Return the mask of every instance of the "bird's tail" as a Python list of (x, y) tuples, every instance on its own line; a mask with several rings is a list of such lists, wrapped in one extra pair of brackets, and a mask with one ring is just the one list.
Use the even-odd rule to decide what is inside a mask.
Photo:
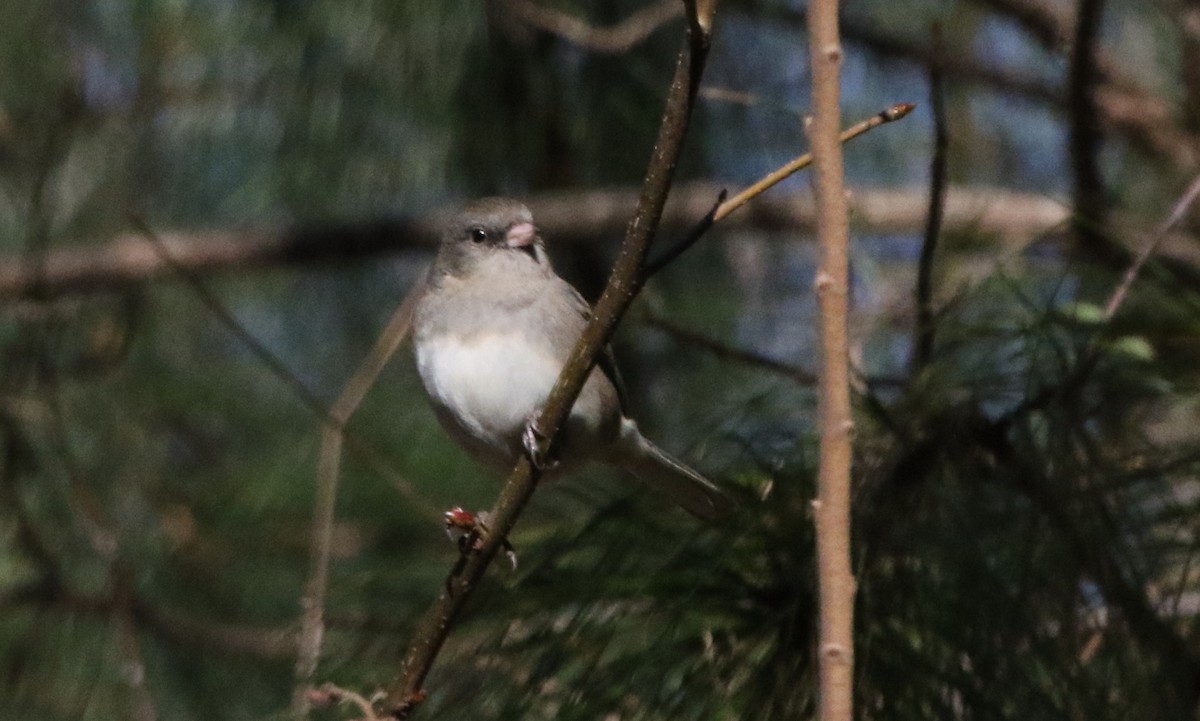
[(733, 507), (730, 499), (712, 482), (659, 448), (640, 434), (635, 423), (628, 419), (623, 419), (620, 435), (611, 461), (665, 494), (690, 513), (703, 520), (712, 520), (725, 514)]

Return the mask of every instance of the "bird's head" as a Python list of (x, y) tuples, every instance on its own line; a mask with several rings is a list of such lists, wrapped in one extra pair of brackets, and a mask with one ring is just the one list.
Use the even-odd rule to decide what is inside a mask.
[(464, 207), (444, 229), (439, 252), (439, 261), (445, 269), (455, 275), (468, 275), (482, 263), (503, 259), (507, 262), (535, 263), (544, 266), (549, 266), (541, 236), (533, 222), (532, 214), (523, 203), (509, 198), (491, 197), (475, 201)]

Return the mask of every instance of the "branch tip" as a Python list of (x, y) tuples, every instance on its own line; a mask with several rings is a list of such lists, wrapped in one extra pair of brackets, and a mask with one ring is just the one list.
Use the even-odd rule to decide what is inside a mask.
[(901, 119), (911, 113), (916, 108), (916, 103), (910, 102), (902, 102), (894, 105), (882, 111), (879, 115), (883, 122), (890, 122)]

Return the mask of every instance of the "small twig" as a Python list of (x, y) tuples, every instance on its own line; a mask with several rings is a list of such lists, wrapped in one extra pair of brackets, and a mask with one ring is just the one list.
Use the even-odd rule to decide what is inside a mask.
[(1126, 298), (1129, 290), (1137, 278), (1144, 265), (1148, 262), (1161, 243), (1182, 220), (1200, 195), (1200, 176), (1197, 176), (1173, 206), (1169, 214), (1158, 226), (1143, 249), (1124, 273), (1120, 281), (1111, 294), (1105, 306), (1104, 317), (1105, 322), (1110, 321)]
[[(165, 265), (188, 284), (204, 306), (262, 362), (268, 370), (290, 388), (303, 405), (315, 416), (327, 424), (342, 425), (327, 407), (280, 358), (273, 353), (245, 328), (235, 316), (207, 286), (195, 269), (178, 263), (160, 237), (137, 216), (131, 216), (130, 220), (141, 236), (148, 241)], [(437, 515), (412, 482), (396, 473), (393, 468), (373, 446), (343, 427), (342, 432), (346, 445), (359, 457), (371, 465), (372, 469), (387, 479), (406, 499), (417, 507), (428, 510), (431, 516)]]
[(758, 106), (762, 101), (758, 94), (747, 91), (742, 91), (720, 86), (705, 85), (700, 88), (699, 97), (716, 102), (720, 102), (749, 107)]
[[(724, 189), (719, 193), (716, 204), (691, 231), (673, 244), (656, 259), (647, 263), (645, 273), (647, 278), (654, 275), (692, 246), (715, 224), (774, 186), (812, 163), (812, 153), (804, 153), (763, 177), (728, 200)], [(898, 120), (908, 115), (916, 106), (912, 103), (898, 103), (853, 125), (841, 133), (838, 140), (843, 144), (880, 125)]]
[(600, 28), (592, 26), (577, 17), (564, 12), (541, 6), (530, 0), (505, 0), (504, 5), (511, 15), (531, 26), (564, 39), (573, 44), (598, 53), (615, 54), (624, 52), (643, 42), (663, 26), (683, 16), (684, 6), (679, 0), (664, 0), (636, 11), (615, 25)]
[[(801, 386), (814, 386), (817, 382), (817, 376), (808, 370), (783, 362), (757, 352), (728, 344), (716, 339), (685, 328), (652, 314), (648, 314), (642, 318), (644, 323), (666, 334), (676, 341), (707, 351), (719, 359), (740, 363), (782, 376)], [(899, 388), (907, 384), (907, 379), (897, 376), (867, 376), (856, 373), (855, 383), (868, 389), (882, 387)]]
[(305, 695), (307, 704), (317, 708), (321, 708), (338, 703), (349, 703), (357, 707), (363, 715), (361, 721), (381, 721), (380, 717), (376, 715), (372, 703), (362, 695), (331, 683), (326, 683), (318, 688), (308, 690)]
[[(376, 343), (329, 410), (329, 416), (322, 425), (322, 435), (317, 477), (317, 490), (313, 513), (309, 576), (301, 606), (301, 626), (295, 670), (292, 712), (295, 718), (304, 718), (310, 702), (309, 690), (319, 662), (325, 627), (325, 600), (327, 591), (333, 526), (345, 426), (380, 373), (408, 335), (416, 303), (424, 289), (424, 282), (418, 282), (409, 292), (380, 335)], [(418, 503), (427, 515), (436, 513), (431, 504), (418, 496)]]
[[(772, 172), (731, 198), (721, 203), (714, 214), (714, 222), (720, 221), (766, 190), (812, 163), (813, 158), (811, 153), (805, 153)], [(912, 103), (898, 103), (842, 131), (839, 137), (839, 143), (844, 143), (880, 125), (898, 120), (909, 114), (916, 106)]]
[(734, 361), (765, 370), (785, 377), (801, 385), (808, 386), (815, 385), (817, 381), (816, 374), (758, 353), (726, 344), (712, 338), (681, 327), (671, 322), (653, 315), (648, 315), (643, 319), (646, 324), (668, 335), (679, 342), (700, 348), (721, 359)]
[[(913, 361), (913, 370), (920, 372), (932, 358), (936, 329), (934, 318), (932, 295), (933, 267), (944, 214), (946, 194), (949, 136), (945, 108), (941, 65), (935, 61), (929, 67), (930, 100), (934, 123), (934, 149), (930, 167), (930, 195), (926, 227), (918, 263), (915, 295), (916, 314)], [(943, 55), (941, 27), (935, 24), (932, 30), (932, 41), (936, 58)]]
[(1115, 315), (1126, 298), (1141, 269), (1148, 261), (1159, 244), (1184, 217), (1200, 196), (1200, 176), (1198, 176), (1175, 203), (1139, 255), (1127, 269), (1106, 302), (1102, 322), (1094, 328), (1072, 369), (1057, 383), (1025, 397), (1020, 403), (996, 420), (996, 427), (1008, 426), (1040, 409), (1069, 390), (1077, 388), (1084, 383), (1088, 375), (1102, 357), (1100, 341)]
[(135, 607), (132, 587), (127, 572), (115, 566), (110, 574), (114, 587), (114, 602), (112, 612), (116, 640), (122, 661), (121, 675), (130, 690), (132, 710), (130, 717), (135, 721), (156, 721), (159, 716), (155, 702), (146, 681), (147, 667), (142, 653), (135, 616)]
[(420, 283), (411, 291), (393, 317), (377, 343), (332, 408), (327, 408), (287, 365), (251, 334), (191, 270), (177, 264), (157, 235), (138, 218), (133, 217), (135, 226), (151, 243), (164, 262), (189, 284), (206, 308), (242, 341), (274, 375), (287, 384), (306, 407), (323, 422), (321, 454), (318, 470), (317, 496), (314, 506), (313, 536), (309, 578), (301, 605), (301, 627), (295, 671), (296, 687), (293, 695), (292, 714), (301, 719), (307, 714), (307, 690), (318, 664), (324, 633), (324, 608), (342, 442), (372, 463), (417, 508), (432, 516), (437, 512), (407, 480), (397, 476), (372, 448), (347, 432), (346, 423), (381, 370), (407, 335), (413, 307), (420, 290)]
[(716, 214), (726, 199), (727, 193), (723, 188), (718, 194), (716, 202), (713, 206), (689, 233), (673, 244), (656, 259), (648, 261), (644, 269), (644, 276), (648, 279), (675, 260), (699, 240), (712, 226), (716, 221)]

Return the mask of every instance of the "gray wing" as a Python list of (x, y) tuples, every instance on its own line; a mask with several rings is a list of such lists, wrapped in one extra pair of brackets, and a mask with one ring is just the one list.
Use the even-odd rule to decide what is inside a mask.
[[(614, 355), (610, 345), (606, 345), (597, 360), (597, 366), (608, 379), (617, 392), (618, 400), (622, 415), (627, 415), (628, 407), (628, 400), (625, 387), (616, 364)], [(561, 284), (568, 292), (569, 301), (585, 322), (591, 319), (592, 309), (590, 305), (573, 286), (560, 278)]]

